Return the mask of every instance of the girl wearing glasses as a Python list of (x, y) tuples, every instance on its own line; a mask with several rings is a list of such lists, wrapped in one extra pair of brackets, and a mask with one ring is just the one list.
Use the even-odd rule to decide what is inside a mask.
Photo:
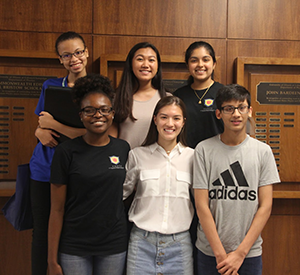
[(192, 245), (189, 232), (189, 228), (193, 217), (194, 211), (189, 192), (192, 183), (193, 149), (187, 147), (185, 140), (185, 130), (186, 112), (184, 104), (180, 99), (174, 96), (168, 96), (161, 99), (156, 105), (148, 134), (142, 147), (137, 147), (130, 151), (126, 167), (127, 173), (124, 185), (123, 199), (127, 198), (136, 187), (136, 193), (129, 212), (129, 220), (134, 223), (129, 242), (127, 266), (127, 275), (152, 274), (193, 274)]
[(118, 137), (125, 140), (130, 144), (131, 148), (134, 148), (141, 145), (145, 139), (151, 122), (151, 117), (156, 104), (161, 98), (167, 95), (163, 85), (162, 78), (161, 61), (159, 53), (155, 46), (147, 42), (143, 42), (135, 45), (130, 51), (126, 59), (125, 65), (121, 80), (116, 92), (115, 105), (116, 114), (115, 115), (115, 121), (118, 126)]
[(31, 198), (33, 218), (34, 222), (33, 227), (32, 252), (32, 275), (47, 275), (47, 240), (48, 224), (50, 209), (50, 166), (55, 149), (58, 143), (55, 138), (59, 136), (59, 133), (71, 138), (84, 134), (86, 130), (66, 126), (53, 119), (49, 113), (44, 111), (44, 94), (48, 86), (52, 86), (73, 87), (75, 80), (86, 75), (86, 70), (87, 60), (89, 53), (82, 36), (74, 32), (67, 32), (60, 35), (56, 40), (55, 49), (61, 64), (65, 67), (68, 72), (67, 77), (51, 79), (44, 82), (38, 104), (34, 113), (39, 116), (39, 125), (36, 130), (35, 134), (39, 141), (34, 151), (30, 161), (31, 179)]
[(49, 275), (63, 275), (122, 275), (125, 263), (127, 244), (126, 219), (122, 197), (123, 185), (126, 173), (125, 166), (129, 149), (128, 142), (108, 136), (108, 130), (112, 124), (114, 113), (112, 106), (112, 97), (114, 93), (109, 80), (99, 75), (89, 75), (77, 80), (73, 89), (76, 102), (81, 107), (80, 116), (87, 132), (82, 136), (62, 143), (57, 147), (53, 159), (51, 170), (51, 211), (49, 223), (49, 250), (48, 255)]
[(188, 81), (188, 85), (180, 88), (173, 93), (183, 100), (187, 107), (187, 115), (189, 119), (187, 123), (187, 143), (191, 148), (195, 148), (198, 143), (203, 140), (216, 135), (223, 131), (223, 125), (221, 121), (217, 119), (215, 115), (216, 107), (214, 100), (217, 92), (223, 85), (213, 80), (213, 74), (216, 64), (216, 59), (214, 49), (209, 43), (203, 41), (199, 41), (191, 44), (186, 51), (185, 56), (185, 62), (188, 68), (190, 75)]

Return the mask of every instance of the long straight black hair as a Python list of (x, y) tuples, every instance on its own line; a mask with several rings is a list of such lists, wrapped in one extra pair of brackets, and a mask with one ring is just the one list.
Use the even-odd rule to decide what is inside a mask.
[(139, 82), (133, 72), (132, 67), (132, 61), (137, 50), (144, 48), (151, 48), (156, 53), (158, 64), (158, 69), (157, 73), (154, 77), (151, 82), (153, 88), (158, 90), (161, 98), (167, 95), (163, 83), (162, 79), (161, 60), (159, 52), (155, 46), (147, 42), (141, 42), (132, 47), (128, 54), (126, 59), (123, 73), (121, 78), (120, 83), (116, 90), (116, 95), (114, 104), (116, 112), (115, 115), (115, 122), (120, 123), (124, 121), (128, 117), (133, 121), (137, 120), (135, 119), (132, 113), (133, 100), (133, 96), (139, 88)]

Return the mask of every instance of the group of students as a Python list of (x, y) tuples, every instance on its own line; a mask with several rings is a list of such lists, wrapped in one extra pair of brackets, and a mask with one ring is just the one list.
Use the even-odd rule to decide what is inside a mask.
[[(30, 160), (31, 178), (31, 197), (34, 222), (32, 246), (32, 275), (39, 275), (53, 275), (113, 275), (132, 274), (224, 274), (257, 275), (262, 273), (262, 242), (260, 234), (270, 215), (272, 204), (272, 184), (280, 182), (275, 161), (269, 146), (250, 137), (246, 132), (247, 121), (252, 113), (249, 91), (238, 85), (223, 86), (213, 80), (213, 72), (216, 65), (215, 53), (210, 44), (202, 41), (192, 43), (186, 51), (185, 59), (190, 75), (187, 85), (170, 94), (163, 87), (160, 55), (155, 46), (146, 42), (137, 44), (129, 51), (119, 86), (114, 91), (108, 78), (86, 72), (88, 49), (82, 37), (73, 31), (60, 34), (56, 42), (56, 51), (60, 61), (69, 73), (66, 77), (48, 80), (44, 83), (39, 101), (35, 112), (39, 117), (35, 134), (39, 141)], [(61, 124), (43, 110), (45, 89), (50, 85), (72, 87), (75, 102), (80, 108), (79, 114), (85, 128), (77, 129)], [(198, 216), (196, 250), (189, 232), (194, 215), (194, 207)], [(134, 193), (134, 197), (127, 215), (123, 202)], [(57, 139), (62, 133), (71, 139), (58, 145)], [(127, 220), (133, 223), (128, 244)]]

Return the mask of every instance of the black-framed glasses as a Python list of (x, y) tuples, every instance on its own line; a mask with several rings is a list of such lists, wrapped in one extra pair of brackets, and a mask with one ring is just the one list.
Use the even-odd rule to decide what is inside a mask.
[(249, 109), (250, 106), (246, 105), (241, 105), (237, 107), (229, 105), (221, 107), (221, 109), (224, 113), (225, 114), (233, 114), (237, 108), (237, 110), (238, 110), (240, 114), (244, 114), (248, 113)]
[(98, 111), (101, 115), (105, 116), (110, 115), (114, 108), (106, 106), (99, 107), (101, 108), (97, 108), (90, 106), (89, 106), (82, 108), (80, 111), (84, 113), (84, 115), (91, 117), (95, 115)]
[(86, 48), (86, 47), (82, 50), (78, 50), (73, 53), (64, 53), (66, 54), (58, 55), (63, 59), (61, 60), (67, 61), (71, 60), (73, 55), (78, 58), (82, 57), (84, 55)]

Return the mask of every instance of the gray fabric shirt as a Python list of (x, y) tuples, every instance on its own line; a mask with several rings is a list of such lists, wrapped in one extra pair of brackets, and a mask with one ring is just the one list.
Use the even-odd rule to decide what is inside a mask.
[(119, 138), (127, 141), (132, 149), (136, 147), (141, 145), (144, 141), (148, 133), (152, 118), (154, 109), (157, 103), (160, 99), (160, 95), (158, 91), (157, 91), (154, 96), (150, 99), (146, 101), (140, 101), (134, 100), (133, 103), (133, 110), (132, 108), (133, 116), (138, 120), (133, 121), (128, 117), (125, 121), (120, 124), (119, 131)]
[[(194, 161), (194, 180), (193, 185), (194, 189), (208, 189), (209, 193), (209, 206), (216, 225), (217, 231), (221, 241), (227, 253), (236, 250), (246, 235), (250, 227), (258, 208), (258, 188), (262, 186), (280, 182), (276, 164), (271, 149), (268, 145), (261, 142), (248, 136), (242, 143), (236, 146), (229, 146), (224, 144), (218, 135), (198, 144), (195, 150)], [(213, 252), (200, 224), (198, 224), (196, 247), (206, 255), (214, 256)], [(255, 257), (261, 255), (262, 251), (262, 240), (260, 235), (246, 257)]]

